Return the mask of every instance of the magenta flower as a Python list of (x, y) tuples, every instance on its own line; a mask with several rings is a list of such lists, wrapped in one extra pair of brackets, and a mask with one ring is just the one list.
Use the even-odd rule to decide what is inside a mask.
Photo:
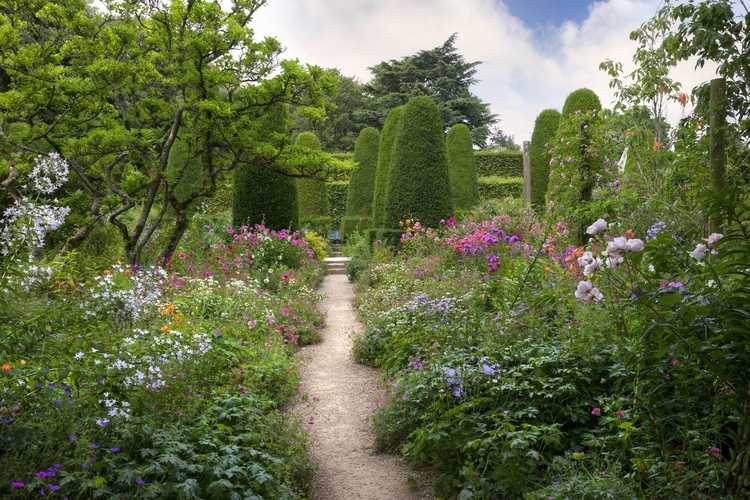
[(708, 449), (709, 454), (710, 454), (716, 458), (721, 458), (722, 454), (721, 449), (718, 447), (712, 447)]
[(624, 419), (626, 416), (625, 412), (622, 410), (620, 410), (616, 412), (616, 416), (621, 419)]
[(11, 481), (10, 485), (11, 487), (11, 489), (21, 489), (25, 488), (25, 483), (22, 481)]
[(591, 415), (596, 416), (600, 416), (602, 412), (601, 408), (597, 407), (593, 407), (591, 411)]
[(487, 257), (488, 270), (491, 274), (497, 271), (499, 267), (500, 263), (499, 259), (496, 255), (492, 254)]

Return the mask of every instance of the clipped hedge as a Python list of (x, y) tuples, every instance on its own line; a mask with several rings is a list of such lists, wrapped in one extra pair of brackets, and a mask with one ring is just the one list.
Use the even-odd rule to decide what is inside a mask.
[(531, 179), (531, 202), (533, 207), (539, 211), (544, 209), (550, 169), (550, 162), (551, 156), (550, 152), (559, 124), (561, 115), (556, 109), (545, 109), (536, 118), (530, 145)]
[[(303, 226), (312, 224), (321, 225), (321, 218), (328, 217), (328, 196), (326, 190), (326, 184), (323, 180), (312, 178), (298, 178), (296, 183), (297, 187), (297, 199), (299, 215), (299, 221)], [(296, 142), (297, 145), (313, 150), (320, 150), (320, 143), (316, 135), (311, 132), (303, 132), (298, 135)]]
[(373, 227), (382, 228), (385, 223), (385, 210), (390, 172), (392, 155), (394, 143), (403, 121), (404, 106), (400, 106), (390, 111), (384, 123), (380, 138), (377, 169), (376, 170), (373, 198), (373, 206), (371, 214)]
[(368, 127), (361, 131), (356, 141), (354, 155), (356, 167), (350, 179), (346, 208), (346, 215), (353, 217), (370, 217), (372, 209), (375, 178), (378, 160), (378, 152), (380, 135), (377, 129)]
[(466, 125), (461, 123), (453, 125), (449, 130), (446, 139), (446, 143), (451, 191), (453, 204), (455, 209), (469, 209), (478, 202), (477, 177), (470, 128)]
[(450, 216), (453, 212), (444, 135), (444, 127), (437, 104), (430, 96), (418, 96), (409, 100), (403, 112), (403, 124), (396, 138), (392, 154), (391, 169), (388, 182), (385, 217), (386, 229), (399, 230), (401, 220), (409, 218), (419, 220), (425, 227), (437, 227), (441, 220)]
[(341, 227), (341, 233), (342, 239), (348, 238), (352, 233), (356, 232), (363, 233), (369, 229), (370, 229), (370, 216), (346, 216), (342, 218)]
[(563, 107), (562, 116), (566, 117), (578, 111), (582, 113), (601, 110), (601, 103), (595, 92), (587, 88), (581, 88), (572, 92), (567, 97)]
[(523, 176), (523, 153), (520, 151), (496, 150), (480, 150), (474, 152), (474, 156), (476, 165), (476, 173), (478, 177), (497, 176), (510, 177)]
[(340, 226), (345, 215), (346, 204), (348, 188), (348, 181), (341, 180), (327, 182), (327, 189), (329, 213), (333, 226), (338, 227)]
[(334, 152), (329, 155), (336, 160), (342, 163), (342, 168), (338, 169), (334, 169), (329, 172), (329, 181), (344, 181), (348, 182), (355, 167), (355, 165), (352, 152)]
[(509, 197), (520, 198), (523, 193), (523, 177), (517, 177), (487, 176), (478, 178), (478, 187), (479, 195), (481, 200), (494, 199), (499, 199)]
[(297, 191), (295, 185), (294, 179), (280, 174), (267, 165), (251, 165), (236, 168), (234, 172), (234, 184), (232, 209), (233, 221), (233, 226), (263, 224), (272, 229), (293, 228), (298, 227)]

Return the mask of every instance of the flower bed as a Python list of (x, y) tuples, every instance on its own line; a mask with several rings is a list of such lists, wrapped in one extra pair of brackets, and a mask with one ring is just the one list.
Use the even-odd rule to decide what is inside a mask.
[(587, 229), (591, 239), (585, 247), (575, 247), (565, 225), (547, 223), (522, 209), (508, 215), (495, 215), (479, 211), (464, 221), (446, 220), (439, 229), (428, 229), (408, 220), (398, 255), (376, 245), (369, 268), (359, 274), (357, 303), (366, 328), (355, 344), (359, 361), (384, 368), (388, 378), (375, 419), (379, 447), (401, 452), (413, 463), (431, 466), (439, 473), (436, 488), (441, 495), (473, 498), (643, 498), (723, 497), (733, 490), (732, 472), (747, 445), (739, 431), (748, 427), (744, 388), (750, 326), (746, 310), (750, 253), (741, 228), (690, 239), (657, 222), (642, 238), (613, 221), (597, 220)]
[(26, 291), (18, 288), (3, 295), (0, 344), (0, 486), (3, 496), (50, 495), (73, 498), (298, 498), (305, 495), (312, 470), (306, 455), (304, 435), (287, 421), (281, 410), (295, 390), (297, 377), (293, 357), (297, 345), (315, 341), (322, 318), (316, 307), (319, 297), (313, 289), (322, 269), (307, 239), (300, 234), (257, 227), (205, 232), (211, 241), (181, 248), (167, 269), (116, 265), (89, 283), (42, 281)]

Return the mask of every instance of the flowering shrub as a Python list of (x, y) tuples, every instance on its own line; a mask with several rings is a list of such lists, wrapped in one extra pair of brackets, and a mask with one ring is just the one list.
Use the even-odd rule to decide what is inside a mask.
[(738, 222), (724, 231), (691, 238), (656, 220), (642, 238), (623, 222), (601, 217), (582, 226), (591, 239), (585, 246), (576, 246), (565, 225), (530, 219), (523, 211), (506, 218), (480, 210), (461, 222), (452, 221), (435, 230), (413, 226), (405, 233), (399, 255), (375, 253), (370, 267), (360, 275), (357, 304), (366, 329), (355, 341), (359, 361), (384, 368), (388, 379), (375, 420), (379, 447), (402, 452), (411, 462), (429, 464), (440, 473), (435, 485), (440, 495), (485, 498), (662, 498), (731, 496), (750, 427), (747, 409), (750, 316), (747, 312), (750, 260), (747, 228)]

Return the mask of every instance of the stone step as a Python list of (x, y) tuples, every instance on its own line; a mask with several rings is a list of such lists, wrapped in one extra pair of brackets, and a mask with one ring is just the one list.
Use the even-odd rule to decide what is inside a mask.
[(325, 264), (336, 263), (347, 263), (352, 259), (348, 257), (339, 256), (335, 256), (337, 257), (329, 257), (324, 260)]
[(346, 275), (346, 269), (344, 268), (337, 268), (335, 269), (328, 269), (326, 274), (331, 275)]

